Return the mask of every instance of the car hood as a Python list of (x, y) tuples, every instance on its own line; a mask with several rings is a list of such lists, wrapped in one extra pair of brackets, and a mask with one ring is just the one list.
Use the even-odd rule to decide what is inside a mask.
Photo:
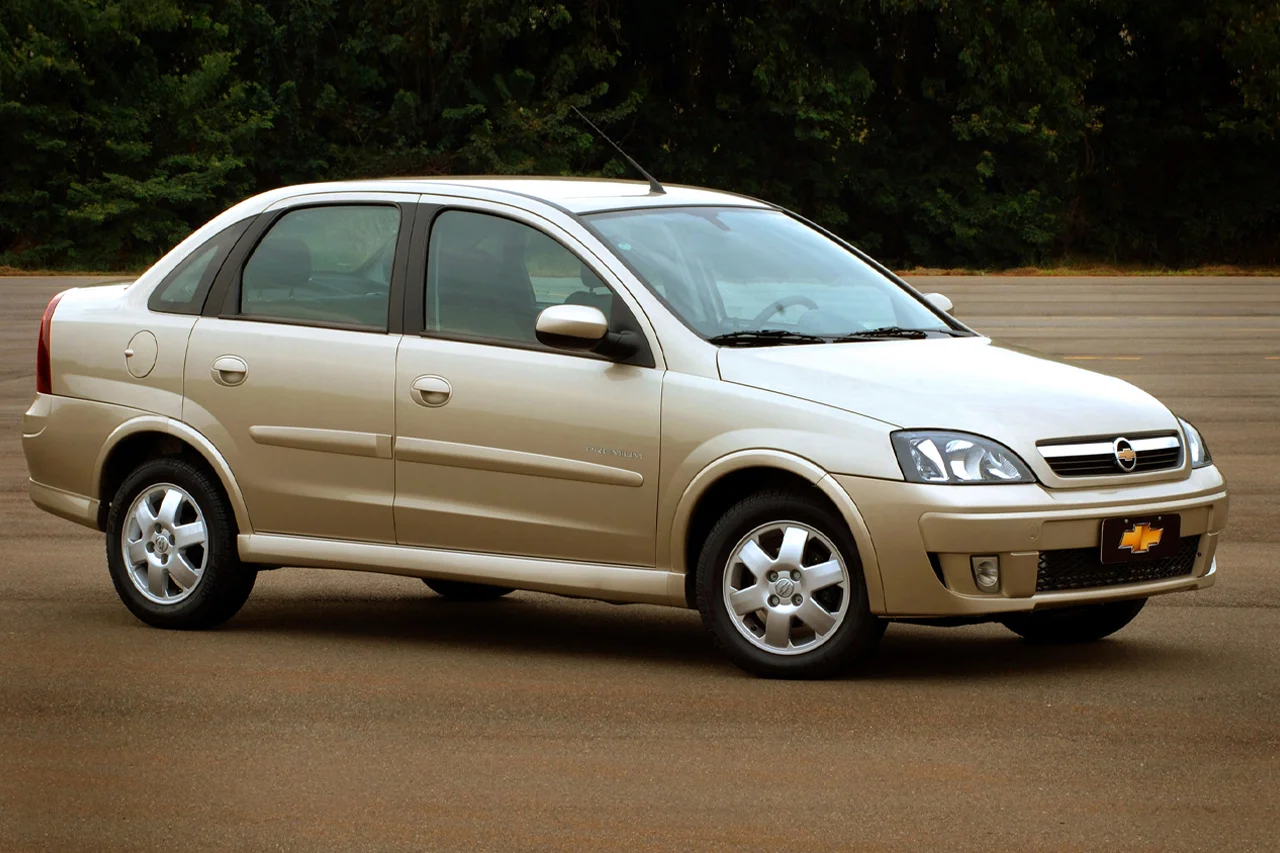
[(966, 431), (994, 438), (1025, 454), (1033, 453), (1035, 443), (1043, 439), (1125, 434), (1178, 428), (1175, 417), (1158, 400), (1127, 382), (997, 343), (978, 337), (746, 348), (720, 348), (718, 365), (723, 380), (818, 402), (905, 428), (941, 428)]

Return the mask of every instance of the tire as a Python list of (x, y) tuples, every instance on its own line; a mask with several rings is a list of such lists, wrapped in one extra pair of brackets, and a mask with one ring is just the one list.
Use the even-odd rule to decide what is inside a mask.
[(429, 578), (423, 578), (423, 582), (436, 593), (444, 597), (460, 601), (489, 601), (498, 599), (514, 591), (513, 588), (508, 587), (452, 580)]
[(1131, 600), (1007, 615), (1000, 620), (1005, 627), (1029, 641), (1039, 643), (1079, 643), (1096, 641), (1115, 633), (1130, 623), (1142, 609), (1148, 599), (1143, 598)]
[[(697, 600), (702, 619), (718, 645), (736, 665), (758, 676), (799, 679), (824, 678), (846, 670), (870, 652), (884, 632), (885, 622), (871, 614), (856, 545), (843, 519), (821, 500), (787, 491), (767, 491), (750, 495), (729, 509), (713, 527), (702, 545), (696, 568)], [(741, 615), (728, 599), (734, 593), (744, 611)], [(744, 610), (754, 604), (761, 604), (759, 609)]]
[[(106, 547), (108, 567), (115, 589), (126, 607), (140, 620), (155, 627), (188, 630), (213, 628), (237, 614), (253, 589), (258, 571), (239, 561), (236, 544), (237, 531), (232, 510), (219, 482), (206, 470), (178, 457), (163, 457), (144, 463), (122, 483), (112, 500), (106, 523)], [(150, 518), (149, 532), (142, 527), (142, 518)], [(197, 522), (203, 526), (203, 541), (198, 536)], [(126, 545), (131, 545), (132, 558), (126, 554)], [(141, 515), (144, 502), (148, 515)]]

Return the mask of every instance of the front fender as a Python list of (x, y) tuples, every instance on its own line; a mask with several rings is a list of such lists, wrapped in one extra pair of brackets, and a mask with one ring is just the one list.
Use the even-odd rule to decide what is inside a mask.
[(668, 593), (673, 601), (683, 601), (685, 597), (684, 577), (690, 569), (685, 558), (690, 519), (698, 502), (712, 485), (733, 472), (753, 468), (773, 468), (799, 476), (817, 487), (838, 510), (848, 526), (859, 552), (871, 611), (878, 614), (885, 612), (883, 588), (879, 563), (871, 536), (859, 510), (842, 486), (827, 472), (812, 461), (792, 453), (766, 448), (756, 448), (737, 451), (720, 457), (704, 467), (693, 477), (680, 496), (664, 543), (659, 542), (659, 553), (667, 553), (671, 574)]

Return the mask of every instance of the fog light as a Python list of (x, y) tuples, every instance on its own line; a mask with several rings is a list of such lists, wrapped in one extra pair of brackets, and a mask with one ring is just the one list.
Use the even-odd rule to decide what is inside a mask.
[(971, 561), (972, 571), (976, 585), (982, 592), (991, 593), (998, 591), (1000, 584), (999, 561), (997, 556), (972, 556)]

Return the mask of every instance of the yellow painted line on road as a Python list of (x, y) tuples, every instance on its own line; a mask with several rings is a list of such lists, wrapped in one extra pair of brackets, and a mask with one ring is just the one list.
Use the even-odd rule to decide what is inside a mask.
[[(1000, 334), (1042, 334), (1048, 332), (1062, 332), (1073, 333), (1073, 337), (1082, 337), (1081, 331), (1088, 331), (1086, 324), (1070, 325), (1049, 325), (1037, 327), (1001, 327), (988, 323), (978, 323), (974, 325), (989, 330), (989, 335)], [(1267, 328), (1194, 329), (1141, 328), (1123, 330), (1127, 334), (1145, 333), (1151, 335), (1162, 335), (1172, 332), (1184, 333), (1197, 331), (1212, 335), (1259, 334), (1274, 334), (1280, 331), (1280, 326)], [(1099, 332), (1097, 337), (1112, 335), (1122, 330), (1111, 330), (1105, 333)]]
[(1265, 359), (1263, 360), (1276, 360), (1280, 361), (1280, 356), (1268, 356), (1263, 358)]
[(1275, 319), (1279, 315), (1269, 314), (1214, 315), (1201, 316), (1193, 314), (1145, 315), (1136, 316), (1128, 319), (1149, 320), (1161, 320), (1188, 319), (1198, 321), (1216, 321), (1262, 319)]
[(1094, 360), (1117, 361), (1134, 361), (1141, 360), (1142, 356), (1106, 356), (1084, 355), (1069, 355), (1063, 357), (1067, 360), (1083, 360), (1090, 361)]
[(1264, 312), (1243, 313), (1238, 315), (1199, 315), (1192, 312), (1175, 314), (1108, 316), (1056, 314), (1044, 314), (1036, 315), (1014, 312), (1002, 313), (985, 313), (981, 311), (966, 312), (966, 317), (995, 318), (1024, 318), (1033, 316), (1049, 321), (1093, 321), (1098, 320), (1113, 321), (1117, 320), (1136, 321), (1225, 321), (1280, 320), (1280, 313)]

